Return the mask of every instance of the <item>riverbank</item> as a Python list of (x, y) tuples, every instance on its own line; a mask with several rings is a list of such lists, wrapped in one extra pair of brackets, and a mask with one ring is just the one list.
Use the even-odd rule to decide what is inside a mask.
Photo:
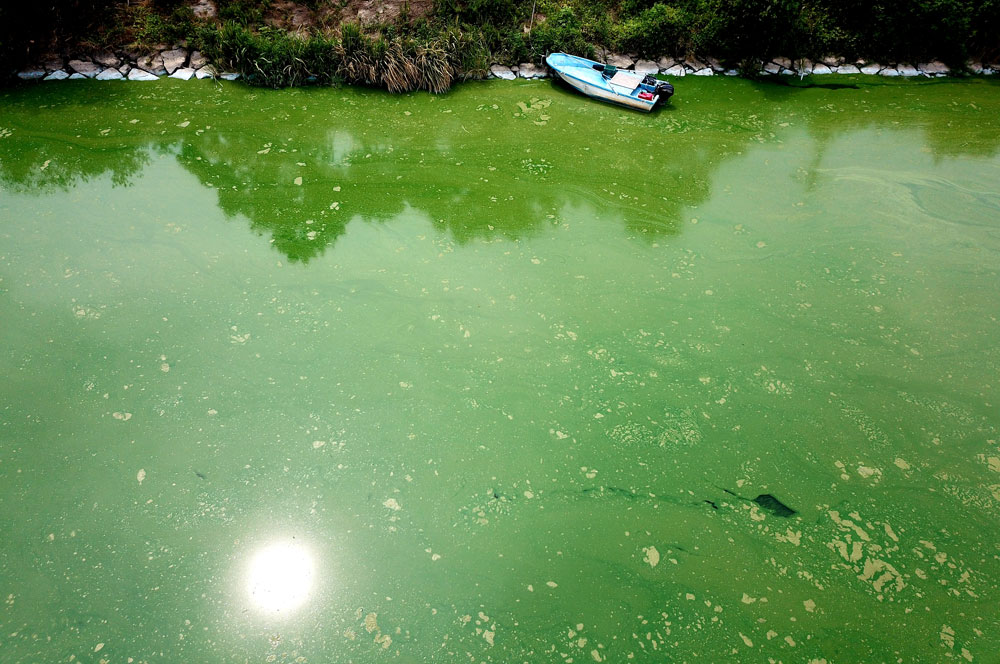
[[(214, 64), (200, 51), (179, 45), (141, 56), (133, 51), (106, 52), (71, 58), (52, 55), (41, 62), (17, 72), (17, 77), (24, 81), (39, 80), (45, 81), (89, 79), (106, 80), (150, 81), (165, 77), (183, 80), (213, 78), (235, 80), (241, 77), (240, 73)], [(763, 63), (757, 74), (798, 76), (836, 74), (859, 75), (876, 75), (888, 77), (941, 77), (961, 75), (1000, 75), (1000, 64), (968, 61), (962, 69), (954, 70), (942, 62), (881, 64), (858, 60), (850, 61), (841, 57), (827, 57), (820, 61), (777, 57)], [(631, 55), (608, 53), (603, 60), (620, 68), (642, 73), (669, 77), (726, 75), (735, 76), (740, 74), (739, 70), (725, 67), (719, 59), (689, 57), (682, 59), (665, 57), (655, 60), (638, 58)], [(519, 78), (531, 79), (548, 77), (550, 73), (546, 67), (531, 63), (505, 64), (493, 63), (482, 77), (512, 80)]]
[(440, 93), (461, 79), (537, 75), (547, 53), (561, 51), (600, 60), (629, 60), (627, 67), (671, 76), (728, 74), (732, 75), (857, 73), (905, 76), (990, 73), (1000, 69), (1000, 5), (992, 0), (950, 0), (853, 7), (840, 0), (498, 0), (468, 2), (456, 0), (129, 0), (114, 0), (96, 7), (67, 0), (53, 0), (54, 6), (0, 6), (0, 78), (134, 77), (174, 75), (163, 59), (173, 43), (206, 56), (201, 68), (185, 62), (176, 69), (193, 69), (192, 78), (210, 61), (215, 71), (239, 74), (251, 85), (276, 87), (343, 82), (401, 91), (425, 89)]

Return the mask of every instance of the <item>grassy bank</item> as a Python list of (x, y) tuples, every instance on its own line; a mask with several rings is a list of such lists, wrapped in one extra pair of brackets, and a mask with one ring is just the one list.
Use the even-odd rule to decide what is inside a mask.
[(540, 62), (547, 52), (562, 51), (588, 56), (610, 51), (635, 53), (642, 57), (712, 55), (729, 65), (756, 72), (760, 60), (776, 56), (818, 58), (831, 54), (880, 62), (915, 62), (939, 59), (959, 68), (968, 58), (993, 62), (1000, 59), (1000, 0), (920, 0), (871, 3), (858, 0), (453, 0), (429, 0), (411, 6), (408, 0), (387, 0), (376, 16), (354, 7), (351, 0), (307, 0), (296, 5), (260, 0), (220, 0), (210, 5), (179, 0), (118, 0), (106, 3), (83, 0), (54, 0), (43, 5), (0, 6), (0, 56), (8, 72), (38, 60), (46, 53), (122, 49), (142, 50), (183, 41), (204, 51), (216, 63), (242, 73), (250, 83), (272, 87), (341, 81), (377, 86), (396, 91), (419, 89), (445, 91), (454, 81), (484, 75), (491, 62)]
[(218, 29), (202, 28), (193, 40), (214, 61), (241, 74), (249, 83), (271, 87), (293, 86), (307, 83), (330, 84), (338, 81), (384, 88), (395, 93), (421, 89), (437, 93), (447, 91), (455, 80), (485, 77), (490, 63), (490, 54), (474, 31), (464, 31), (452, 26), (419, 34), (409, 30), (387, 29), (365, 32), (357, 23), (344, 23), (335, 37), (317, 33), (305, 37), (266, 27), (256, 30), (231, 22)]

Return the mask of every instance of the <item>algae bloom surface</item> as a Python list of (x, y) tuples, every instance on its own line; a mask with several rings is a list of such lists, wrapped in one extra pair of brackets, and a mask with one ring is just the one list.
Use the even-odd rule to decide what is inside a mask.
[(148, 87), (86, 81), (5, 91), (0, 98), (0, 606), (0, 661), (333, 662), (992, 661), (1000, 649), (1000, 413), (997, 406), (1000, 322), (1000, 85), (987, 81), (843, 81), (844, 86), (802, 89), (736, 80), (687, 78), (669, 107), (648, 116), (600, 105), (547, 81), (469, 84), (440, 97), (342, 89), (250, 90), (237, 85), (165, 81)]

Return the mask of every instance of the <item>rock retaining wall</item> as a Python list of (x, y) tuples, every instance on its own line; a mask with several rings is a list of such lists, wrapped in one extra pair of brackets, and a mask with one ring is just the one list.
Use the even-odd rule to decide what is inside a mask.
[[(849, 62), (841, 58), (831, 56), (819, 61), (804, 59), (794, 60), (778, 57), (763, 64), (760, 73), (775, 75), (795, 75), (854, 74), (879, 75), (889, 77), (941, 77), (956, 74), (948, 66), (939, 61), (918, 64), (900, 63), (889, 65), (871, 63), (861, 60)], [(634, 56), (618, 54), (608, 54), (604, 61), (621, 69), (631, 70), (645, 74), (661, 74), (670, 77), (681, 77), (686, 75), (705, 76), (719, 75), (738, 76), (737, 70), (725, 67), (715, 58), (700, 58), (690, 57), (680, 60), (662, 57), (658, 61), (638, 59)], [(511, 66), (496, 64), (490, 68), (490, 78), (541, 78), (549, 75), (546, 70), (530, 63)], [(1000, 75), (1000, 63), (987, 64), (971, 61), (966, 64), (965, 72), (981, 75)]]
[(218, 72), (199, 51), (190, 51), (182, 45), (168, 49), (164, 48), (150, 54), (142, 54), (131, 52), (101, 53), (85, 57), (66, 58), (54, 55), (46, 57), (41, 63), (16, 73), (19, 79), (26, 80), (51, 80), (80, 79), (145, 81), (156, 80), (164, 76), (186, 80), (193, 78), (221, 78), (234, 81), (240, 75), (232, 72)]
[[(85, 57), (65, 58), (51, 55), (37, 65), (16, 73), (21, 80), (46, 80), (81, 79), (147, 81), (166, 76), (183, 80), (208, 78), (237, 79), (239, 74), (219, 71), (198, 51), (190, 51), (182, 46), (160, 49), (151, 54), (141, 54), (130, 52), (102, 53)], [(861, 74), (891, 77), (942, 77), (956, 73), (940, 61), (919, 64), (901, 63), (886, 65), (871, 63), (861, 60), (849, 62), (837, 57), (828, 57), (818, 61), (778, 57), (764, 63), (760, 73), (775, 75)], [(664, 58), (654, 61), (623, 54), (607, 54), (605, 61), (619, 68), (646, 74), (661, 74), (669, 77), (726, 75), (735, 77), (739, 72), (724, 67), (717, 59), (688, 57), (682, 60)], [(487, 77), (510, 80), (544, 78), (549, 75), (547, 68), (531, 63), (513, 65), (493, 64)], [(964, 71), (980, 75), (1000, 74), (1000, 63), (987, 64), (969, 61)]]

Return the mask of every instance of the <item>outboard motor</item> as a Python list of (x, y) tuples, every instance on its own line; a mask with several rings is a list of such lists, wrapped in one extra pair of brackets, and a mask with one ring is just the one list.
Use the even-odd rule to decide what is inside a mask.
[(659, 96), (659, 103), (662, 103), (668, 100), (674, 93), (674, 88), (670, 83), (656, 79), (654, 76), (646, 74), (642, 80), (643, 84), (650, 86), (654, 89), (654, 94)]
[(656, 85), (655, 94), (659, 95), (659, 102), (662, 103), (667, 101), (674, 93), (674, 89), (673, 85), (667, 82), (660, 82)]

